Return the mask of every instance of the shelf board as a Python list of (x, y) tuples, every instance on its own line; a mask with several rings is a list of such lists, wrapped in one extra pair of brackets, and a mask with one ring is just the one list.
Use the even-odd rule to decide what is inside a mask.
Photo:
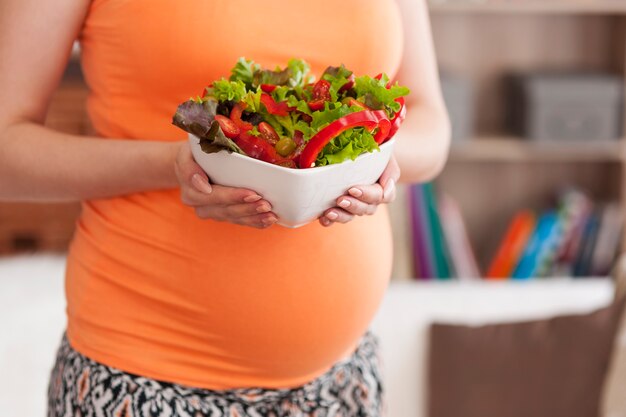
[(436, 13), (552, 13), (597, 14), (626, 14), (626, 1), (620, 0), (484, 0), (480, 1), (462, 0), (441, 1), (431, 0), (429, 6), (431, 12)]
[(500, 137), (482, 137), (452, 144), (450, 155), (451, 161), (471, 162), (489, 161), (496, 162), (618, 162), (623, 161), (624, 151), (624, 140), (580, 143), (547, 142), (535, 142), (513, 137), (504, 136)]

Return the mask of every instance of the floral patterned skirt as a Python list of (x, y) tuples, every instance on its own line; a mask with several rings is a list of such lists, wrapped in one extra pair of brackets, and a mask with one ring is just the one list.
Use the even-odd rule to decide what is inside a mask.
[(286, 389), (241, 388), (225, 390), (209, 390), (183, 386), (134, 375), (98, 363), (76, 352), (63, 337), (51, 376), (48, 395), (48, 417), (260, 417), (379, 417), (385, 415), (378, 339), (368, 331), (362, 338), (353, 354), (349, 358), (337, 363), (326, 373), (302, 386)]

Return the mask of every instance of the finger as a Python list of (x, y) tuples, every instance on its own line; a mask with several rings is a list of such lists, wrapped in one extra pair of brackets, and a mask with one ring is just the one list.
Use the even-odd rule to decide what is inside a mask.
[(382, 203), (383, 199), (383, 190), (382, 186), (378, 183), (371, 185), (358, 186), (350, 188), (348, 192), (351, 196), (365, 203), (372, 204), (378, 204)]
[(383, 203), (388, 203), (392, 202), (395, 198), (396, 194), (396, 189), (395, 182), (393, 179), (389, 179), (385, 185), (384, 184), (383, 193)]
[(256, 228), (260, 229), (264, 229), (270, 227), (275, 224), (278, 220), (277, 216), (273, 213), (268, 213), (258, 214), (239, 218), (233, 223)]
[(344, 210), (351, 214), (360, 216), (373, 214), (376, 210), (376, 204), (368, 204), (361, 201), (355, 198), (342, 196), (337, 201), (337, 205)]
[(214, 204), (231, 205), (241, 203), (253, 203), (261, 200), (263, 198), (255, 192), (247, 189), (222, 186), (213, 184)]
[(184, 187), (181, 190), (181, 198), (184, 204), (194, 207), (208, 206), (210, 205), (223, 206), (247, 203), (252, 203), (260, 201), (262, 197), (253, 191), (245, 189), (220, 186), (213, 184), (211, 193), (207, 194), (199, 191), (194, 188)]
[(333, 223), (346, 223), (352, 220), (354, 216), (343, 209), (333, 208), (325, 212), (323, 217), (327, 219)]
[(272, 212), (271, 211), (271, 205), (266, 200), (261, 200), (261, 201), (254, 203), (236, 204), (228, 206), (223, 206), (219, 208), (224, 211), (226, 216), (232, 218), (237, 218)]
[(393, 154), (387, 166), (381, 175), (378, 182), (385, 188), (389, 180), (393, 180), (396, 184), (400, 177), (401, 171), (396, 159)]
[(256, 203), (252, 203), (236, 204), (228, 206), (216, 205), (211, 205), (199, 206), (194, 209), (198, 217), (205, 219), (211, 218), (222, 221), (234, 221), (239, 218), (260, 214), (269, 213), (271, 212), (271, 205), (266, 201), (262, 200)]
[(390, 203), (396, 199), (396, 182), (393, 180), (388, 180), (387, 184), (383, 190), (383, 203), (387, 204)]

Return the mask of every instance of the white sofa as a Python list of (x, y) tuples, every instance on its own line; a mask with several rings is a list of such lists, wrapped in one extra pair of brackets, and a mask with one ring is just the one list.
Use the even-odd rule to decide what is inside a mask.
[[(564, 313), (583, 313), (607, 305), (613, 296), (613, 285), (607, 280), (555, 280), (518, 283), (392, 282), (385, 299), (372, 325), (373, 330), (381, 337), (390, 417), (425, 417), (425, 390), (427, 331), (429, 323), (435, 321), (476, 324), (547, 317)], [(47, 379), (57, 344), (64, 327), (63, 273), (65, 260), (59, 256), (34, 256), (0, 259), (0, 398), (0, 408), (2, 416), (44, 417)]]

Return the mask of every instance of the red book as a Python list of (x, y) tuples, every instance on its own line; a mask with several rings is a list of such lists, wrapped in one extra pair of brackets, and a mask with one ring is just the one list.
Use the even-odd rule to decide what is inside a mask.
[(503, 279), (511, 277), (518, 261), (536, 225), (536, 219), (533, 213), (529, 211), (522, 211), (515, 215), (490, 266), (487, 271), (486, 278), (491, 279)]

